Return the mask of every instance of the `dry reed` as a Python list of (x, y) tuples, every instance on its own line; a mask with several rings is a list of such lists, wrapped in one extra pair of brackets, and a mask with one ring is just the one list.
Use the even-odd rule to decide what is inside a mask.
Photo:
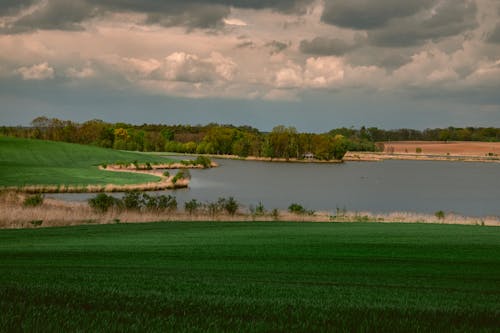
[(0, 228), (29, 228), (39, 226), (65, 226), (85, 224), (134, 223), (162, 221), (226, 221), (230, 222), (263, 221), (317, 222), (385, 222), (422, 223), (456, 224), (473, 225), (500, 226), (500, 217), (468, 217), (449, 214), (440, 219), (433, 215), (402, 212), (396, 212), (385, 214), (376, 214), (368, 212), (344, 212), (340, 215), (333, 216), (328, 212), (317, 212), (311, 215), (305, 214), (293, 214), (286, 211), (279, 211), (277, 216), (270, 214), (256, 215), (240, 212), (234, 215), (224, 214), (211, 214), (201, 211), (194, 214), (189, 214), (181, 210), (171, 211), (142, 211), (111, 209), (107, 212), (102, 214), (93, 211), (87, 203), (68, 202), (46, 198), (42, 205), (34, 207), (24, 207), (22, 203), (27, 195), (19, 192), (3, 191), (0, 195)]

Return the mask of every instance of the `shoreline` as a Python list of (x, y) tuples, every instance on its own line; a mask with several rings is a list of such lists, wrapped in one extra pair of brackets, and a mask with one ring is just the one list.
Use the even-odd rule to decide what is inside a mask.
[[(187, 165), (180, 163), (171, 163), (169, 164), (161, 164), (151, 165), (152, 170), (138, 169), (131, 166), (115, 165), (99, 166), (98, 169), (102, 171), (136, 173), (150, 175), (160, 178), (157, 182), (152, 182), (133, 184), (126, 184), (122, 185), (114, 184), (109, 184), (101, 185), (97, 184), (79, 185), (67, 185), (63, 184), (55, 185), (44, 185), (38, 184), (19, 186), (12, 186), (0, 187), (0, 191), (12, 191), (30, 194), (39, 193), (90, 193), (113, 192), (136, 191), (155, 191), (171, 189), (188, 188), (190, 181), (188, 178), (177, 179), (174, 183), (174, 175), (166, 177), (159, 169), (201, 169), (206, 168), (202, 165)], [(217, 167), (218, 163), (212, 162), (210, 167)]]
[(417, 153), (396, 153), (374, 152), (347, 152), (343, 159), (344, 161), (353, 162), (375, 162), (387, 160), (399, 160), (422, 161), (437, 161), (460, 162), (472, 162), (495, 163), (500, 163), (500, 158), (493, 156), (465, 155), (449, 155)]

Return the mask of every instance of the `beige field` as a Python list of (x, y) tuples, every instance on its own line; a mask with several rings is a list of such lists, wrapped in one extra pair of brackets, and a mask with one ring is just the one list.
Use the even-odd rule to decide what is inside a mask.
[(500, 155), (500, 142), (440, 142), (418, 141), (403, 141), (399, 142), (384, 142), (384, 153), (409, 154), (413, 154), (417, 153), (417, 148), (421, 148), (421, 154), (440, 155), (474, 156), (489, 156)]

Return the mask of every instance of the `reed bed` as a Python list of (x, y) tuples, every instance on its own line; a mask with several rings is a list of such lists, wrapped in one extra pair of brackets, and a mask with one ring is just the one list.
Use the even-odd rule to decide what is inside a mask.
[(99, 213), (90, 208), (87, 203), (77, 202), (69, 202), (47, 198), (43, 202), (42, 206), (26, 207), (22, 203), (27, 196), (26, 193), (7, 191), (0, 193), (0, 228), (29, 228), (41, 226), (62, 226), (86, 224), (133, 223), (164, 221), (216, 221), (239, 222), (259, 221), (264, 222), (280, 221), (301, 222), (374, 222), (389, 223), (393, 222), (416, 223), (458, 224), (467, 225), (500, 226), (500, 218), (495, 216), (485, 217), (470, 217), (448, 214), (443, 218), (439, 218), (434, 215), (405, 212), (395, 212), (384, 214), (377, 214), (369, 212), (353, 212), (347, 211), (337, 215), (333, 215), (329, 212), (316, 212), (312, 214), (295, 214), (285, 211), (268, 212), (259, 215), (250, 213), (243, 208), (233, 215), (223, 213), (211, 214), (203, 210), (190, 214), (181, 209), (173, 210), (128, 210), (113, 208), (104, 213)]

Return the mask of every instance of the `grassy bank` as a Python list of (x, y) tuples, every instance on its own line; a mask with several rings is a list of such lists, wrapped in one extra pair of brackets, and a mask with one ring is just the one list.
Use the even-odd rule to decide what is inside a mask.
[(125, 152), (89, 146), (50, 141), (22, 139), (0, 136), (0, 186), (52, 185), (98, 185), (115, 184), (120, 185), (153, 182), (158, 181), (159, 177), (144, 174), (118, 173), (102, 171), (98, 169), (98, 165), (116, 163), (117, 161), (130, 162), (134, 161), (158, 163), (170, 161), (165, 158), (130, 152)]
[(443, 225), (280, 223), (171, 223), (66, 227), (0, 231), (0, 331), (198, 331), (476, 331), (497, 331), (500, 324), (500, 228)]

